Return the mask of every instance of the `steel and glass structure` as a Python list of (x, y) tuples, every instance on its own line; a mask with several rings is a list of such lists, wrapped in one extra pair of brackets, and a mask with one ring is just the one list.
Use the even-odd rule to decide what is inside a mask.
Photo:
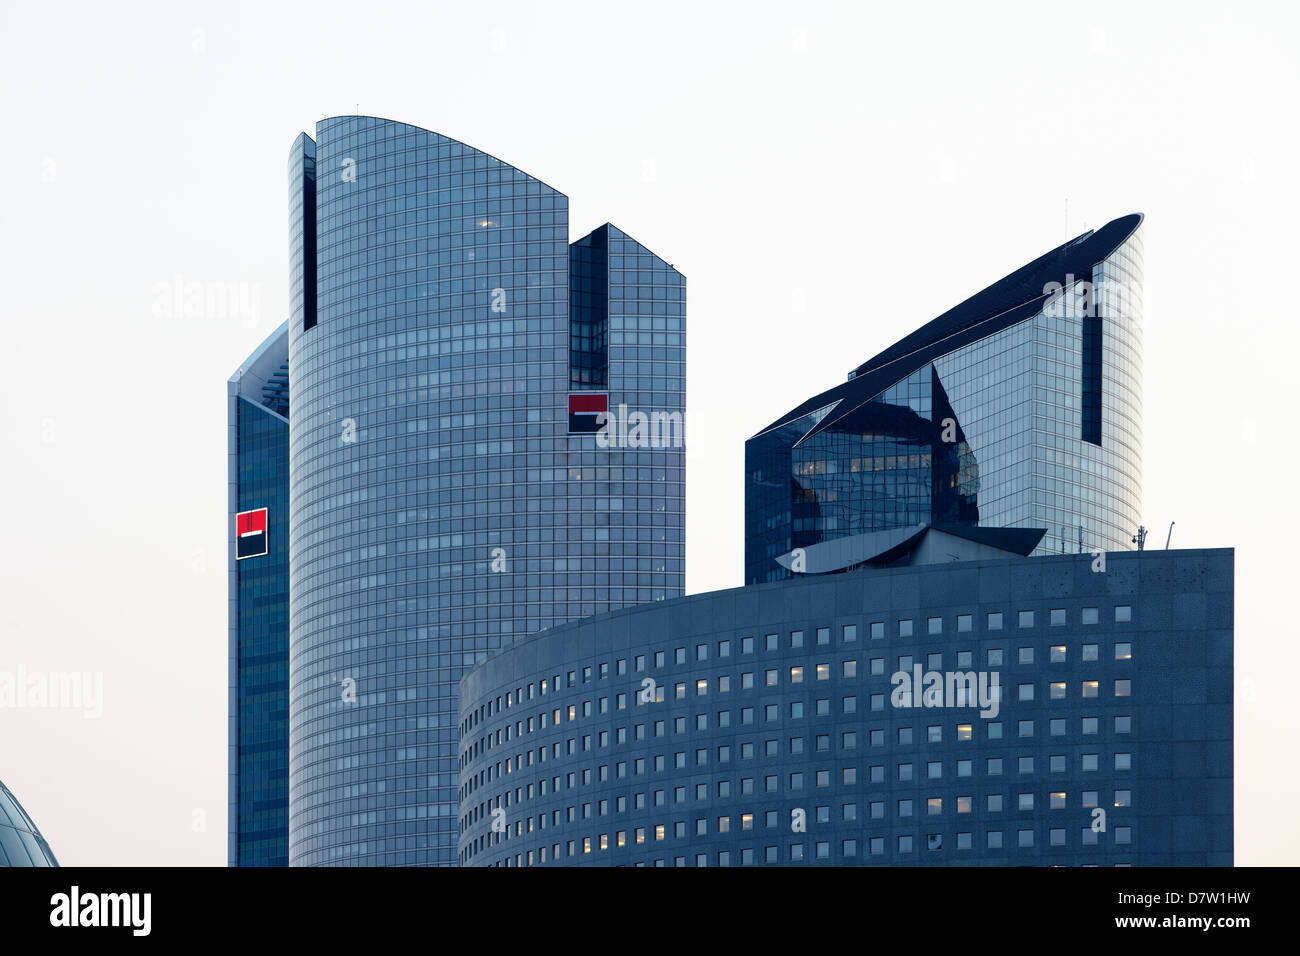
[[(288, 860), (288, 805), (289, 517), (288, 324), (280, 326), (255, 350), (228, 381), (228, 604), (228, 864), (232, 866), (285, 866)], [(241, 524), (240, 515), (255, 516), (265, 514), (265, 525)]]
[(0, 867), (55, 867), (59, 865), (47, 842), (33, 821), (10, 790), (0, 781)]
[[(306, 865), (438, 865), (456, 862), (458, 683), (463, 671), (503, 644), (573, 619), (683, 594), (684, 451), (678, 431), (637, 428), (641, 420), (680, 423), (685, 410), (685, 279), (671, 265), (610, 224), (570, 245), (567, 196), (515, 167), (437, 133), (375, 117), (340, 116), (318, 122), (315, 137), (299, 135), (290, 153), (289, 488), (289, 862)], [(632, 422), (597, 436), (597, 426)]]
[(1135, 213), (1077, 237), (995, 283), (854, 369), (847, 382), (807, 400), (746, 442), (746, 583), (788, 578), (792, 553), (829, 542), (924, 525), (1046, 529), (1035, 554), (1128, 550), (1141, 516), (1141, 216)]

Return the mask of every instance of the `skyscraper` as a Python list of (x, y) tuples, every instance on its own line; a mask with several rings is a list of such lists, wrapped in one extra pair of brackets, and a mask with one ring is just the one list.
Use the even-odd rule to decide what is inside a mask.
[(315, 138), (299, 135), (290, 153), (291, 312), (288, 325), (290, 517), (289, 522), (289, 857), (292, 864), (430, 865), (455, 863), (457, 831), (457, 685), (462, 672), (500, 644), (568, 620), (683, 594), (684, 451), (679, 427), (685, 407), (685, 283), (678, 271), (610, 224), (569, 245), (567, 196), (479, 150), (426, 130), (373, 117), (343, 116), (318, 122)]
[(746, 584), (783, 579), (818, 550), (833, 548), (845, 566), (871, 559), (919, 525), (1045, 529), (1035, 554), (1128, 550), (1139, 524), (1141, 495), (1141, 216), (1135, 213), (1079, 236), (996, 282), (852, 370), (847, 382), (804, 401), (746, 442)]
[(232, 866), (284, 866), (288, 857), (288, 526), (289, 516), (288, 325), (281, 325), (241, 366), (228, 382), (228, 593), (229, 597), (228, 864)]

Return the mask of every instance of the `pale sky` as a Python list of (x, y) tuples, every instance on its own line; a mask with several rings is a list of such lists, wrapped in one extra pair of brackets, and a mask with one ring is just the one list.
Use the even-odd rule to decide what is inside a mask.
[[(571, 239), (610, 220), (688, 275), (687, 582), (691, 593), (742, 583), (743, 439), (906, 333), (1068, 237), (1132, 211), (1145, 212), (1144, 521), (1157, 548), (1174, 520), (1173, 547), (1236, 547), (1236, 858), (1239, 864), (1300, 864), (1295, 687), (1300, 645), (1289, 542), (1296, 529), (1295, 373), (1281, 367), (1300, 345), (1291, 286), (1300, 250), (1296, 235), (1300, 6), (1271, 3), (691, 3), (11, 3), (0, 4), (0, 277), (3, 281), (2, 492), (7, 504), (0, 560), (0, 670), (102, 675), (102, 716), (66, 708), (0, 709), (0, 776), (33, 816), (63, 864), (224, 864), (226, 832), (226, 378), (287, 313), (287, 154), (293, 138), (325, 115), (360, 112), (424, 126), (498, 156), (569, 195)], [(165, 291), (178, 281), (236, 289), (248, 315), (188, 315)]]

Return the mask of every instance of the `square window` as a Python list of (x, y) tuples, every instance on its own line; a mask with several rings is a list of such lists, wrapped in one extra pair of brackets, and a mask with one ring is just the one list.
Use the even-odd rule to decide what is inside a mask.
[(1126, 623), (1132, 621), (1132, 611), (1131, 606), (1125, 605), (1120, 606), (1116, 606), (1114, 612), (1114, 619), (1116, 623)]
[(1050, 647), (1049, 656), (1050, 663), (1059, 663), (1066, 662), (1067, 658), (1067, 650), (1065, 645), (1055, 645)]
[(898, 637), (911, 637), (913, 633), (913, 621), (908, 619), (898, 621)]
[(1018, 662), (1021, 664), (1032, 664), (1034, 660), (1034, 651), (1033, 647), (1020, 647), (1018, 651)]
[(959, 614), (957, 617), (957, 630), (960, 634), (972, 631), (972, 614)]
[(1116, 660), (1129, 660), (1132, 656), (1132, 648), (1131, 643), (1123, 642), (1114, 644), (1114, 656)]
[(1083, 607), (1081, 613), (1081, 623), (1084, 625), (1094, 625), (1098, 623), (1098, 608), (1094, 607)]
[(884, 635), (884, 626), (883, 622), (872, 622), (870, 625), (870, 635), (871, 639), (883, 639)]
[(987, 616), (987, 630), (992, 631), (1003, 630), (1003, 614), (1000, 612), (989, 612)]
[(1018, 628), (1032, 628), (1034, 625), (1034, 612), (1031, 610), (1022, 610), (1018, 612)]
[(1060, 609), (1051, 609), (1049, 613), (1049, 626), (1057, 627), (1058, 626), (1065, 626), (1066, 622), (1066, 610), (1062, 608)]
[(928, 617), (928, 634), (933, 635), (942, 634), (942, 617)]

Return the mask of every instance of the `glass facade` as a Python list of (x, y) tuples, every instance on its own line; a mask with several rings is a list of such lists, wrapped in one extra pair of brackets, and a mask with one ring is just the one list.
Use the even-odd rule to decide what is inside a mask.
[[(228, 864), (232, 866), (286, 866), (288, 861), (288, 831), (289, 489), (289, 455), (287, 326), (280, 326), (246, 362), (229, 383), (230, 531), (228, 570), (230, 577), (230, 683)], [(267, 508), (265, 554), (237, 559), (237, 514)]]
[(55, 867), (59, 865), (46, 841), (40, 833), (32, 819), (18, 802), (12, 792), (0, 781), (0, 867)]
[[(457, 687), (462, 673), (497, 647), (540, 629), (636, 603), (674, 598), (684, 591), (684, 449), (679, 441), (638, 441), (638, 431), (611, 427), (636, 416), (680, 422), (685, 409), (685, 282), (679, 272), (609, 224), (569, 246), (567, 196), (501, 161), (436, 133), (372, 117), (344, 116), (320, 121), (315, 140), (299, 136), (290, 155), (291, 318), (289, 324), (290, 410), (290, 862), (296, 865), (450, 865), (456, 863)], [(572, 431), (575, 394), (582, 408), (604, 403), (614, 443)]]
[(847, 383), (810, 400), (746, 443), (746, 583), (779, 580), (792, 574), (775, 559), (798, 549), (845, 536), (927, 523), (1047, 529), (1035, 554), (1128, 550), (1140, 520), (1141, 458), (1141, 217), (1132, 215), (1072, 241), (992, 286), (855, 370)]

